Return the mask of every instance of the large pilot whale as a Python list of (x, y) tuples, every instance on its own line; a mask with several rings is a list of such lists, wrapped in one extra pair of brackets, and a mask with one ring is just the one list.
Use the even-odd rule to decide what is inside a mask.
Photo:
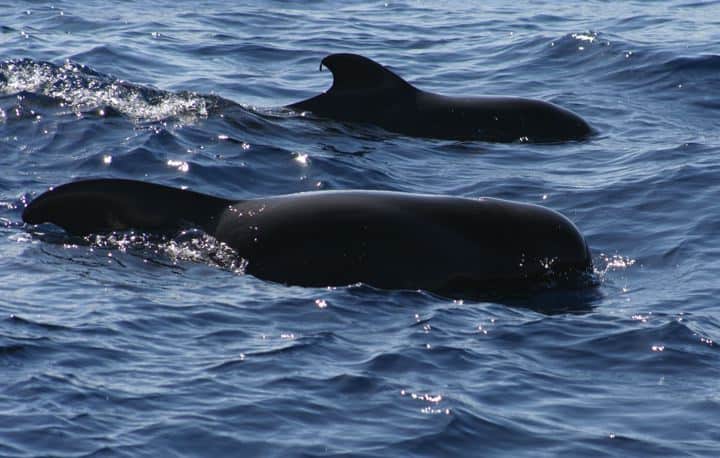
[(516, 97), (494, 96), (470, 97), (453, 97), (435, 94), (418, 89), (382, 65), (364, 56), (344, 53), (329, 55), (321, 60), (320, 69), (324, 66), (330, 70), (333, 76), (333, 84), (329, 90), (321, 94), (287, 106), (294, 111), (311, 112), (315, 115), (340, 121), (368, 123), (377, 125), (387, 130), (411, 136), (464, 140), (473, 139), (502, 142), (524, 141), (541, 142), (554, 142), (583, 139), (591, 135), (592, 129), (582, 118), (570, 111), (548, 102)]
[(246, 272), (259, 278), (292, 285), (311, 286), (335, 286), (362, 283), (385, 289), (421, 289), (452, 297), (467, 297), (507, 289), (517, 291), (559, 281), (572, 281), (592, 270), (590, 253), (586, 242), (575, 226), (562, 214), (540, 206), (490, 198), (469, 198), (376, 191), (317, 191), (236, 201), (146, 182), (120, 179), (94, 179), (61, 185), (40, 195), (25, 208), (22, 217), (28, 224), (53, 223), (76, 235), (131, 229), (168, 232), (190, 225), (197, 226), (234, 249), (247, 263)]

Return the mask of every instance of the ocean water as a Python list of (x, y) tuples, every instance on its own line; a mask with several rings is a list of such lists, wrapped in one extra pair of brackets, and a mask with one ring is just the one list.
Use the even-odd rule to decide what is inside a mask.
[[(69, 456), (720, 456), (720, 361), (720, 3), (712, 1), (584, 2), (425, 2), (145, 1), (0, 1), (0, 457)], [(73, 239), (54, 226), (26, 227), (20, 220), (24, 204), (51, 186), (87, 177), (119, 177), (147, 180), (238, 199), (319, 189), (376, 189), (510, 199), (545, 205), (570, 217), (589, 241), (599, 286), (578, 291), (546, 291), (521, 300), (452, 300), (420, 291), (384, 291), (361, 285), (333, 288), (288, 287), (241, 274), (235, 254), (205, 235), (191, 231), (161, 239), (133, 233)], [(548, 100), (577, 112), (598, 131), (589, 141), (550, 145), (446, 141), (405, 137), (378, 128), (309, 119), (280, 108), (330, 87), (331, 73), (317, 71), (321, 58), (332, 52), (356, 52), (378, 60), (423, 89), (451, 95), (514, 95)]]

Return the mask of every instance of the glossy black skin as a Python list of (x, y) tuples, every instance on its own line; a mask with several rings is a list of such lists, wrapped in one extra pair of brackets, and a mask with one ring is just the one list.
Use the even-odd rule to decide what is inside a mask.
[(128, 229), (171, 231), (188, 224), (198, 226), (233, 248), (248, 261), (247, 272), (259, 278), (287, 284), (306, 286), (341, 286), (360, 282), (384, 289), (421, 289), (453, 297), (462, 297), (505, 288), (522, 289), (552, 279), (560, 279), (587, 273), (592, 268), (589, 250), (582, 236), (570, 221), (557, 212), (538, 206), (488, 198), (477, 199), (374, 191), (320, 191), (238, 201), (234, 201), (154, 184), (128, 180), (109, 179), (82, 181), (63, 185), (44, 193), (29, 204), (23, 214), (23, 220), (30, 225), (51, 222), (77, 235)]
[(308, 111), (318, 116), (341, 121), (375, 124), (388, 130), (412, 136), (462, 140), (480, 140), (502, 142), (524, 141), (539, 142), (555, 142), (584, 139), (591, 135), (592, 129), (584, 120), (574, 113), (551, 103), (537, 100), (514, 97), (450, 97), (422, 91), (381, 65), (365, 57), (353, 54), (332, 54), (323, 59), (321, 65), (331, 70), (334, 79), (332, 87), (325, 93), (287, 106), (296, 111)]

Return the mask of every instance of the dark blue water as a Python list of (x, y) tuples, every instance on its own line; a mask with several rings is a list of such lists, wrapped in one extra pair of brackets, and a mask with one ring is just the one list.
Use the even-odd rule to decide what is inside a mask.
[[(645, 2), (266, 2), (180, 1), (0, 1), (0, 388), (0, 456), (533, 456), (716, 456), (720, 454), (720, 244), (720, 3), (676, 0)], [(85, 177), (130, 177), (238, 198), (321, 189), (383, 189), (476, 197), (491, 196), (541, 204), (564, 213), (575, 222), (590, 243), (600, 287), (578, 292), (551, 291), (520, 301), (454, 301), (419, 291), (380, 291), (361, 285), (331, 289), (287, 287), (243, 275), (234, 253), (201, 233), (191, 232), (161, 240), (134, 233), (72, 240), (55, 227), (25, 228), (20, 217), (24, 204), (50, 186)], [(379, 129), (301, 118), (277, 108), (329, 88), (330, 73), (316, 71), (321, 58), (332, 52), (358, 52), (382, 62), (423, 89), (454, 95), (506, 94), (545, 99), (576, 111), (599, 131), (589, 142), (547, 145), (441, 141), (406, 137)]]

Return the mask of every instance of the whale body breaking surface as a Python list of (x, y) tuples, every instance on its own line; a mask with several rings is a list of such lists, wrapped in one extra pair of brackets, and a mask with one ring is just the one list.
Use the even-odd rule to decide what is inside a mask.
[(96, 179), (68, 183), (47, 191), (35, 199), (25, 209), (21, 218), (28, 224), (53, 223), (75, 235), (135, 229), (168, 232), (190, 225), (198, 227), (235, 250), (247, 263), (245, 272), (259, 278), (290, 285), (309, 286), (339, 286), (362, 283), (378, 288), (423, 290), (451, 297), (475, 296), (498, 290), (520, 290), (559, 281), (572, 281), (592, 271), (590, 251), (583, 237), (573, 223), (559, 213), (540, 206), (490, 198), (477, 199), (380, 191), (317, 191), (236, 201), (151, 183), (121, 179)]
[(582, 140), (590, 136), (593, 132), (588, 123), (575, 113), (549, 102), (533, 99), (502, 96), (451, 97), (420, 90), (384, 66), (366, 57), (355, 54), (330, 54), (321, 61), (321, 66), (327, 67), (333, 75), (333, 84), (329, 90), (321, 94), (287, 106), (292, 110), (302, 112), (307, 111), (321, 117), (342, 121), (374, 124), (387, 130), (411, 136), (461, 140), (480, 140), (500, 142), (526, 141), (543, 143)]

